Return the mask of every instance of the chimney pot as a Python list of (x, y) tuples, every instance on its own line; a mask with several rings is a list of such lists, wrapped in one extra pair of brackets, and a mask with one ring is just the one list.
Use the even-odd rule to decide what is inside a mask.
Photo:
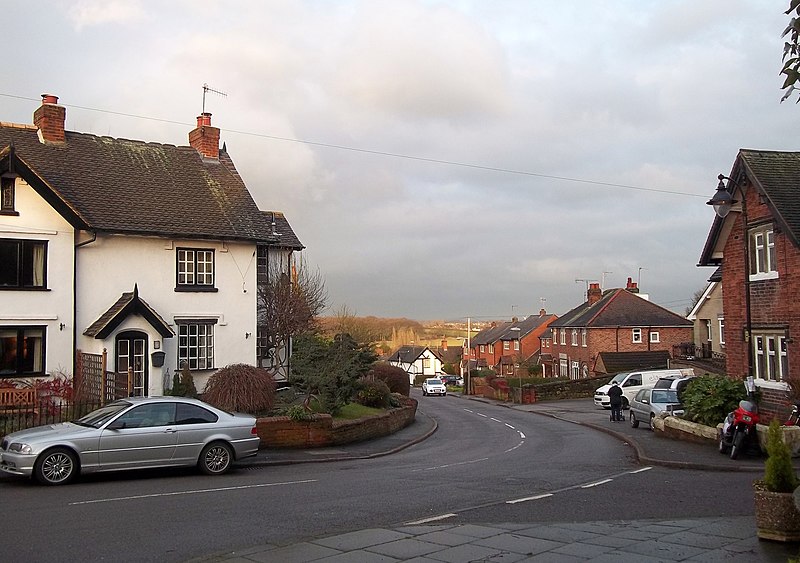
[(219, 159), (219, 151), (220, 129), (216, 127), (211, 127), (211, 113), (205, 112), (197, 117), (197, 127), (189, 132), (189, 144), (203, 156), (203, 158), (215, 159)]
[(58, 97), (52, 94), (48, 94), (44, 93), (46, 94), (41, 94), (43, 104), (57, 104), (58, 102)]
[(58, 143), (62, 144), (66, 142), (65, 129), (66, 110), (63, 106), (57, 105), (58, 97), (52, 94), (42, 94), (42, 105), (34, 111), (33, 122), (37, 128), (40, 142), (45, 143)]

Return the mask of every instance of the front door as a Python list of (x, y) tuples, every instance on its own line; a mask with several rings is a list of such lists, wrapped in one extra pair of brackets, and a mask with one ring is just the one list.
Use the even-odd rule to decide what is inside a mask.
[(116, 341), (116, 371), (121, 374), (130, 373), (131, 377), (129, 381), (131, 396), (147, 396), (148, 387), (148, 367), (146, 359), (148, 339), (145, 333), (138, 331), (125, 331), (118, 335)]

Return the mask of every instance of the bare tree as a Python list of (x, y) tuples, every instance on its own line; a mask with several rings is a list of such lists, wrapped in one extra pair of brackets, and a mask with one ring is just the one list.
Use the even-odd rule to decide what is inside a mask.
[(259, 331), (258, 360), (259, 366), (272, 368), (287, 375), (291, 339), (300, 334), (314, 331), (317, 326), (317, 318), (325, 307), (327, 299), (323, 278), (319, 270), (310, 271), (304, 262), (292, 266), (290, 271), (277, 267), (271, 267), (261, 274), (258, 286), (258, 327)]

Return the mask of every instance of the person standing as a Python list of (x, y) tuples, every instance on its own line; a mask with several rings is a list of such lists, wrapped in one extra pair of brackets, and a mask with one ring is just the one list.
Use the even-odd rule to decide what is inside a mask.
[(611, 421), (623, 421), (622, 414), (622, 399), (623, 391), (617, 382), (614, 382), (608, 392), (611, 410)]

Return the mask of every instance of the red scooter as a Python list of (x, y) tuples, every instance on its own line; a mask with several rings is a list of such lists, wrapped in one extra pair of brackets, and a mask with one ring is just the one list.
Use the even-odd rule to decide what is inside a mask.
[(719, 447), (719, 451), (724, 454), (730, 452), (730, 459), (736, 459), (743, 448), (751, 447), (757, 440), (756, 424), (759, 422), (758, 408), (755, 402), (747, 399), (739, 402), (738, 408), (728, 414), (723, 424)]

